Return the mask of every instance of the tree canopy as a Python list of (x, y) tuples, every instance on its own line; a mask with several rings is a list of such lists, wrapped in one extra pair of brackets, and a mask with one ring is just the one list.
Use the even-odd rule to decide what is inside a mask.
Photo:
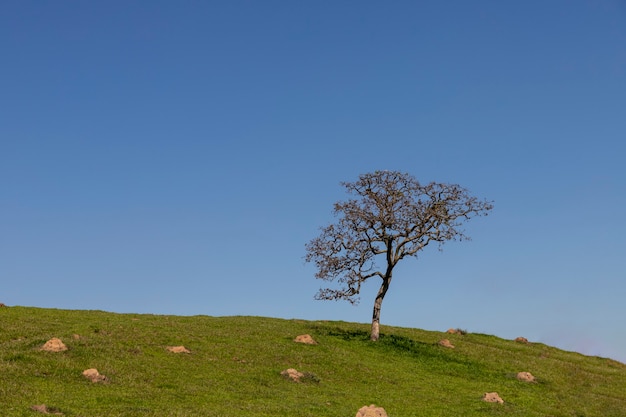
[(334, 210), (337, 221), (321, 229), (321, 234), (306, 245), (306, 261), (314, 263), (317, 268), (316, 278), (338, 284), (338, 288), (321, 288), (315, 297), (321, 300), (346, 300), (352, 303), (358, 302), (362, 284), (370, 278), (377, 277), (381, 279), (381, 286), (375, 299), (372, 323), (371, 340), (379, 339), (380, 307), (391, 282), (393, 269), (404, 258), (417, 256), (418, 252), (434, 242), (440, 245), (451, 240), (469, 240), (462, 227), (464, 222), (476, 216), (486, 215), (494, 207), (490, 202), (471, 196), (467, 190), (458, 185), (432, 182), (424, 186), (410, 174), (394, 171), (376, 171), (360, 175), (357, 181), (341, 183), (353, 198), (335, 203)]

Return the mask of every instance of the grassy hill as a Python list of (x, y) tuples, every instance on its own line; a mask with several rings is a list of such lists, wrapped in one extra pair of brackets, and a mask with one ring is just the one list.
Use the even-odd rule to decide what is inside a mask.
[[(76, 311), (15, 307), (0, 308), (0, 416), (36, 416), (41, 414), (31, 409), (32, 405), (46, 404), (49, 410), (69, 416), (234, 416), (354, 416), (361, 406), (374, 403), (385, 408), (390, 417), (431, 416), (548, 416), (558, 417), (626, 416), (626, 365), (607, 359), (586, 356), (535, 343), (523, 344), (483, 334), (452, 334), (383, 326), (381, 340), (375, 343), (368, 340), (368, 325), (341, 322), (289, 320), (255, 317), (187, 317), (107, 313), (98, 311)], [(56, 353), (41, 351), (41, 346), (52, 337), (59, 337), (68, 347), (67, 351)], [(281, 376), (281, 371), (293, 367), (307, 376), (297, 384)], [(81, 374), (87, 368), (95, 368), (108, 379), (94, 384)], [(506, 403), (487, 403), (481, 400), (483, 393), (497, 391)], [(294, 337), (309, 333), (319, 344), (313, 345), (294, 343)], [(538, 380), (534, 383), (518, 381), (515, 376), (522, 371), (531, 372)], [(181, 345), (190, 350), (190, 354), (170, 353), (166, 347)], [(437, 345), (442, 338), (448, 338), (456, 348), (447, 348)]]

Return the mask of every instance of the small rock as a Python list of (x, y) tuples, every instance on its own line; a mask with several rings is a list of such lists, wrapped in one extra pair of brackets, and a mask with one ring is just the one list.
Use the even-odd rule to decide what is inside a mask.
[(98, 382), (102, 382), (107, 380), (106, 376), (100, 374), (97, 369), (93, 368), (91, 368), (82, 372), (82, 375), (86, 377), (88, 379), (95, 383)]
[(173, 353), (184, 353), (189, 354), (192, 352), (183, 346), (169, 346), (171, 347), (167, 347), (167, 350)]
[(536, 380), (534, 376), (529, 372), (519, 372), (516, 377), (518, 380), (526, 382), (535, 382)]
[(300, 379), (304, 377), (304, 374), (300, 372), (293, 368), (289, 368), (289, 369), (282, 371), (280, 374), (286, 378), (290, 379), (295, 382), (300, 382)]
[(295, 342), (300, 343), (312, 345), (316, 345), (318, 343), (308, 334), (298, 335), (294, 340)]
[(438, 342), (438, 343), (440, 346), (448, 348), (455, 348), (455, 346), (451, 344), (451, 342), (447, 339), (443, 339)]
[(460, 334), (460, 331), (457, 329), (451, 328), (447, 330), (446, 333), (451, 334)]
[(498, 403), (503, 404), (504, 400), (499, 396), (497, 392), (492, 392), (488, 393), (483, 394), (483, 401), (494, 403)]
[(386, 412), (383, 407), (378, 407), (372, 404), (373, 405), (368, 406), (364, 406), (358, 410), (355, 417), (388, 417), (388, 416)]
[(51, 352), (60, 352), (65, 351), (68, 349), (66, 345), (58, 338), (53, 338), (49, 340), (42, 346), (41, 350)]
[(42, 405), (35, 405), (31, 406), (31, 410), (39, 412), (44, 414), (63, 415), (63, 413), (59, 412), (54, 409), (50, 408), (44, 404), (40, 404)]
[(523, 337), (517, 337), (515, 340), (515, 342), (526, 344), (530, 343), (529, 342), (528, 339), (527, 339)]
[(48, 414), (47, 407), (45, 404), (40, 404), (42, 405), (35, 405), (31, 406), (31, 409), (38, 412), (44, 413)]

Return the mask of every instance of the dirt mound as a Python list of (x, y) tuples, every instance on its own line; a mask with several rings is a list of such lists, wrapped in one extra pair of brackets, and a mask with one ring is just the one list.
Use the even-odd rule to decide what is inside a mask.
[(167, 350), (173, 353), (182, 353), (189, 354), (192, 352), (183, 346), (170, 346), (166, 348), (168, 349)]
[(499, 396), (497, 392), (492, 392), (488, 393), (483, 394), (483, 401), (494, 403), (498, 403), (503, 404), (504, 400)]
[(447, 339), (443, 339), (438, 342), (439, 346), (445, 347), (448, 348), (455, 348), (455, 346)]
[(103, 382), (107, 380), (106, 376), (100, 374), (97, 369), (93, 368), (91, 368), (82, 372), (82, 375), (91, 381), (95, 383), (99, 382)]
[(31, 406), (31, 410), (39, 412), (44, 414), (61, 415), (65, 415), (57, 410), (57, 409), (49, 407), (44, 404), (40, 404), (42, 405), (35, 405)]
[(355, 417), (388, 417), (387, 413), (386, 412), (383, 407), (378, 407), (373, 404), (369, 406), (365, 406), (359, 409)]
[(536, 382), (536, 378), (529, 372), (519, 372), (516, 376), (517, 379), (521, 381), (528, 382)]
[(298, 335), (294, 340), (295, 342), (300, 343), (312, 345), (314, 345), (319, 344), (308, 334)]
[(41, 350), (51, 352), (60, 352), (65, 351), (68, 349), (66, 345), (58, 338), (53, 338), (49, 340), (41, 347)]
[(304, 374), (300, 372), (293, 368), (289, 368), (289, 369), (282, 371), (281, 374), (284, 377), (290, 379), (295, 382), (300, 382), (300, 379), (304, 377)]

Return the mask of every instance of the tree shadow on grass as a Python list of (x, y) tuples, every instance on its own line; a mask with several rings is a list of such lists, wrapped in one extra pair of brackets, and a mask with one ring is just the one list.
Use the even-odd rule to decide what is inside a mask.
[(422, 366), (432, 369), (447, 375), (462, 377), (470, 377), (475, 378), (481, 374), (490, 374), (489, 369), (479, 362), (474, 361), (453, 349), (442, 347), (435, 343), (429, 343), (417, 341), (405, 336), (381, 333), (379, 340), (375, 342), (370, 340), (370, 334), (367, 330), (353, 329), (347, 329), (337, 326), (314, 326), (314, 331), (322, 335), (340, 338), (345, 341), (357, 343), (387, 355), (394, 355), (407, 356), (416, 361)]
[(370, 335), (369, 331), (357, 329), (345, 329), (338, 326), (321, 326), (317, 325), (312, 327), (316, 333), (327, 336), (336, 337), (346, 341), (365, 343), (374, 348), (386, 351), (394, 351), (398, 353), (420, 356), (433, 356), (437, 352), (441, 352), (437, 345), (416, 341), (410, 338), (391, 334), (381, 333), (378, 341), (374, 342), (370, 340)]
[(330, 326), (313, 326), (313, 330), (317, 333), (322, 335), (336, 337), (340, 338), (346, 341), (354, 341), (365, 342), (369, 341), (369, 332), (362, 330), (358, 330), (352, 329), (350, 330), (344, 329), (338, 326), (328, 327)]

